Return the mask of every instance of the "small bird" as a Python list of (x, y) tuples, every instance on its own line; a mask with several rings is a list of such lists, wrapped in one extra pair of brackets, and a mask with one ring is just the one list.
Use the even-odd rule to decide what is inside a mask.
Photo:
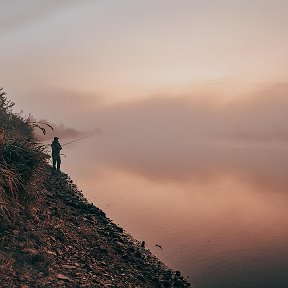
[(161, 248), (159, 249), (163, 250), (162, 246), (158, 244), (155, 244), (155, 246)]

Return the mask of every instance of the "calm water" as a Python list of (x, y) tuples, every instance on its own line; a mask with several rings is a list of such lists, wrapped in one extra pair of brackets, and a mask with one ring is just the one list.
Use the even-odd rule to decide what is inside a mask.
[[(225, 143), (203, 144), (197, 143), (193, 146), (185, 147), (180, 151), (166, 150), (164, 146), (161, 150), (120, 148), (116, 151), (109, 146), (109, 141), (98, 141), (92, 142), (88, 141), (75, 146), (67, 146), (63, 169), (69, 173), (88, 198), (104, 211), (116, 223), (123, 227), (138, 240), (145, 240), (148, 248), (170, 267), (181, 271), (184, 276), (188, 276), (195, 288), (254, 288), (288, 287), (288, 159), (288, 150), (283, 144), (237, 143)], [(159, 244), (163, 246), (163, 251), (154, 245)]]

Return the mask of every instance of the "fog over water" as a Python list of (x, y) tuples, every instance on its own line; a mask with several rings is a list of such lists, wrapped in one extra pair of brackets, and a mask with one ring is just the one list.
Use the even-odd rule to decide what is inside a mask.
[[(277, 84), (261, 90), (241, 103), (218, 104), (213, 101), (190, 101), (186, 98), (174, 99), (153, 98), (103, 107), (92, 115), (83, 115), (82, 121), (89, 119), (102, 133), (74, 144), (65, 146), (64, 152), (67, 158), (63, 160), (63, 169), (69, 173), (88, 198), (107, 213), (111, 218), (139, 240), (145, 240), (148, 248), (168, 265), (188, 275), (196, 287), (203, 288), (288, 287), (288, 278), (286, 273), (288, 250), (287, 240), (288, 232), (288, 221), (286, 215), (288, 204), (287, 192), (288, 188), (288, 162), (287, 85)], [(163, 251), (156, 247), (155, 243), (163, 245)]]

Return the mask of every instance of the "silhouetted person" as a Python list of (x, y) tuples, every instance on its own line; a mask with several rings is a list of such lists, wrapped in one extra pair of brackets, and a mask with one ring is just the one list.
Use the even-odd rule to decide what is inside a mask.
[(59, 138), (58, 137), (54, 137), (54, 139), (51, 145), (52, 150), (52, 154), (53, 170), (56, 170), (56, 166), (58, 171), (59, 169), (60, 171), (60, 167), (61, 161), (60, 152), (62, 149), (62, 148), (59, 142)]

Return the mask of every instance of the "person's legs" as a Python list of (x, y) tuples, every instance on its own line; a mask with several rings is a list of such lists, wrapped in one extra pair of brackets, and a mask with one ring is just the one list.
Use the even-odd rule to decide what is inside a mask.
[(56, 166), (57, 158), (56, 157), (52, 157), (53, 169), (54, 170), (56, 170)]
[(61, 161), (60, 154), (57, 158), (57, 170), (60, 170)]

